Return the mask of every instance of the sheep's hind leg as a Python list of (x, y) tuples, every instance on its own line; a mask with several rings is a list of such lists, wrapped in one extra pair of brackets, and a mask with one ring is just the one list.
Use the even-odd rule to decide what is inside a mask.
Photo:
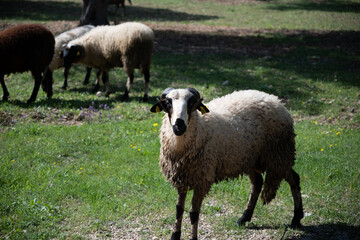
[(111, 92), (110, 91), (109, 80), (109, 76), (108, 72), (104, 71), (102, 73), (102, 80), (106, 88), (106, 90), (105, 97), (109, 97)]
[(178, 196), (176, 208), (176, 221), (174, 226), (174, 230), (172, 234), (171, 240), (180, 240), (181, 232), (181, 228), (183, 215), (185, 203), (185, 201), (187, 193), (187, 189), (178, 189)]
[(122, 100), (127, 100), (129, 97), (129, 95), (132, 82), (133, 84), (134, 76), (134, 72), (132, 71), (128, 71), (128, 76), (127, 80), (126, 87), (124, 94), (122, 98)]
[(254, 172), (250, 174), (251, 186), (251, 191), (249, 199), (247, 205), (246, 209), (243, 214), (239, 219), (237, 222), (237, 226), (243, 225), (251, 220), (257, 201), (262, 188), (263, 183), (263, 179), (260, 173)]
[(300, 178), (298, 174), (292, 169), (291, 171), (285, 179), (289, 184), (291, 189), (292, 194), (294, 201), (294, 216), (292, 220), (291, 227), (294, 228), (301, 227), (301, 225), (300, 221), (303, 217), (304, 215), (303, 210), (301, 193), (300, 188)]
[(34, 102), (36, 99), (41, 82), (42, 79), (41, 72), (36, 72), (32, 71), (32, 74), (35, 80), (35, 82), (32, 94), (31, 95), (31, 96), (27, 102), (28, 104)]
[(145, 86), (145, 90), (143, 100), (145, 102), (149, 101), (148, 100), (148, 94), (150, 82), (150, 73), (149, 69), (145, 69), (147, 70), (144, 70)]
[(1, 74), (0, 78), (0, 82), (3, 90), (3, 96), (2, 100), (5, 101), (9, 100), (8, 99), (9, 93), (6, 87), (4, 80), (4, 74)]

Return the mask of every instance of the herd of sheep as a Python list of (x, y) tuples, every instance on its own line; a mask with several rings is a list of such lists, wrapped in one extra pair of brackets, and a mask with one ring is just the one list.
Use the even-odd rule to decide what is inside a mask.
[[(166, 88), (158, 100), (151, 108), (151, 112), (165, 112), (160, 135), (160, 165), (164, 176), (178, 191), (176, 210), (176, 221), (171, 239), (180, 239), (185, 200), (188, 190), (195, 191), (191, 203), (190, 217), (192, 228), (192, 239), (197, 239), (198, 225), (201, 204), (213, 184), (223, 180), (236, 178), (242, 175), (248, 175), (251, 181), (251, 191), (246, 209), (237, 223), (242, 225), (251, 220), (259, 195), (264, 203), (269, 203), (275, 196), (282, 179), (289, 183), (294, 201), (294, 215), (290, 226), (295, 228), (301, 226), (300, 220), (304, 217), (300, 187), (300, 177), (293, 169), (295, 158), (295, 137), (293, 121), (288, 111), (276, 96), (254, 90), (236, 91), (231, 94), (213, 100), (205, 105), (198, 91), (193, 88), (180, 89)], [(64, 67), (65, 78), (63, 88), (67, 88), (67, 75), (72, 64), (79, 63), (87, 67), (85, 82), (88, 82), (90, 72), (93, 67), (98, 70), (96, 83), (99, 87), (100, 75), (106, 87), (106, 97), (110, 94), (108, 79), (108, 71), (116, 67), (122, 67), (128, 76), (123, 100), (128, 98), (131, 84), (134, 78), (134, 69), (139, 69), (145, 78), (144, 102), (148, 100), (151, 57), (154, 44), (154, 33), (150, 28), (140, 23), (130, 22), (111, 26), (84, 26), (73, 29), (54, 37), (50, 31), (40, 25), (30, 24), (17, 26), (0, 32), (0, 79), (3, 90), (3, 101), (8, 100), (9, 95), (4, 80), (4, 75), (18, 72), (31, 71), (35, 81), (34, 89), (28, 102), (34, 102), (41, 84), (49, 99), (53, 94), (52, 87), (53, 81), (52, 74), (54, 70)]]
[(0, 61), (0, 79), (3, 90), (3, 101), (7, 100), (9, 95), (4, 80), (4, 75), (19, 72), (30, 71), (35, 79), (35, 84), (33, 92), (27, 103), (34, 102), (41, 84), (48, 97), (52, 97), (53, 71), (62, 67), (65, 68), (64, 75), (65, 79), (62, 88), (66, 89), (68, 72), (73, 63), (79, 63), (87, 66), (87, 72), (84, 83), (87, 83), (90, 75), (91, 68), (95, 68), (99, 70), (97, 77), (96, 86), (99, 87), (100, 74), (106, 87), (106, 96), (109, 96), (110, 92), (108, 80), (108, 74), (109, 70), (115, 67), (123, 67), (128, 76), (125, 92), (122, 99), (127, 99), (130, 91), (130, 87), (134, 78), (134, 69), (139, 68), (145, 79), (145, 86), (144, 101), (148, 101), (148, 95), (150, 76), (150, 70), (151, 58), (154, 42), (154, 34), (152, 30), (144, 24), (132, 22), (117, 25), (92, 27), (88, 25), (75, 28), (59, 35), (55, 39), (50, 31), (40, 25), (34, 24), (27, 24), (14, 27), (0, 32), (0, 52), (2, 57)]

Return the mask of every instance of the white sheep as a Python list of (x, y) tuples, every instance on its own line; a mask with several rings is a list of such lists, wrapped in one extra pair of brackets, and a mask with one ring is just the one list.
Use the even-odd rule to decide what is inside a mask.
[(110, 92), (108, 80), (108, 71), (115, 67), (123, 67), (128, 76), (126, 87), (123, 99), (127, 99), (130, 91), (130, 88), (134, 78), (134, 69), (139, 68), (145, 79), (145, 86), (144, 101), (148, 101), (148, 93), (150, 77), (150, 70), (151, 58), (154, 42), (154, 34), (152, 30), (144, 24), (133, 22), (129, 22), (113, 26), (99, 26), (86, 34), (74, 40), (70, 41), (62, 51), (65, 66), (75, 63), (80, 63), (86, 66), (90, 66), (98, 69), (102, 71), (102, 79), (106, 87), (106, 92), (105, 96), (109, 96)]
[(227, 179), (232, 179), (244, 174), (249, 176), (252, 183), (250, 197), (246, 209), (237, 223), (241, 226), (251, 219), (258, 197), (262, 189), (263, 181), (262, 174), (266, 173), (264, 187), (261, 197), (264, 203), (269, 203), (275, 196), (281, 181), (285, 179), (290, 185), (294, 201), (294, 215), (291, 226), (296, 227), (301, 226), (300, 221), (303, 217), (303, 213), (299, 175), (292, 169), (295, 158), (295, 135), (291, 116), (277, 97), (255, 90), (237, 91), (223, 97), (212, 100), (206, 107), (203, 103), (198, 91), (192, 88), (178, 89), (167, 88), (162, 94), (160, 99), (151, 109), (152, 113), (163, 110), (167, 113), (163, 118), (160, 136), (161, 145), (160, 152), (160, 166), (165, 177), (178, 190), (178, 197), (176, 209), (176, 220), (173, 234), (171, 239), (180, 239), (182, 218), (187, 190), (194, 190), (190, 215), (192, 227), (192, 239), (197, 239), (198, 222), (201, 205), (204, 198), (208, 193), (212, 184)]
[[(86, 25), (84, 26), (77, 27), (75, 28), (67, 31), (60, 34), (55, 37), (55, 45), (54, 54), (51, 62), (48, 68), (48, 69), (45, 70), (44, 75), (47, 80), (51, 82), (53, 82), (53, 71), (58, 69), (64, 67), (64, 61), (60, 56), (60, 55), (63, 45), (76, 38), (81, 36), (95, 27), (91, 25)], [(71, 67), (71, 65), (65, 68), (64, 73), (64, 82), (61, 88), (66, 90), (67, 86), (67, 80), (69, 71)], [(86, 68), (87, 72), (83, 83), (86, 84), (88, 83), (91, 71), (91, 67)]]

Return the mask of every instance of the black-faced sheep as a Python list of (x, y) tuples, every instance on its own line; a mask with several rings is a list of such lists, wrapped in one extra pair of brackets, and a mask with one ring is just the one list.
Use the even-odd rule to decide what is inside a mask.
[(302, 200), (300, 190), (300, 181), (299, 176), (293, 169), (295, 157), (295, 135), (291, 116), (277, 97), (256, 90), (238, 91), (220, 98), (214, 99), (205, 107), (198, 91), (192, 88), (184, 89), (174, 89), (168, 88), (162, 93), (161, 98), (151, 109), (152, 113), (163, 110), (167, 113), (163, 118), (160, 136), (161, 145), (160, 152), (160, 166), (165, 177), (178, 190), (178, 197), (176, 209), (176, 221), (173, 234), (171, 239), (180, 239), (182, 218), (187, 190), (194, 190), (190, 215), (192, 227), (192, 239), (197, 239), (198, 222), (201, 205), (204, 198), (208, 193), (212, 184), (227, 179), (232, 179), (244, 174), (249, 176), (252, 184), (251, 191), (247, 207), (242, 216), (238, 221), (238, 225), (242, 225), (251, 219), (258, 197), (262, 189), (263, 181), (262, 174), (266, 173), (264, 187), (261, 197), (264, 203), (269, 203), (275, 196), (280, 183), (284, 179), (289, 183), (294, 201), (294, 215), (291, 226), (298, 227), (303, 216)]
[[(52, 74), (54, 70), (64, 67), (64, 61), (60, 56), (61, 51), (63, 45), (68, 43), (70, 41), (83, 35), (94, 28), (96, 28), (94, 26), (90, 25), (85, 25), (67, 31), (62, 33), (55, 37), (55, 48), (53, 57), (49, 67), (44, 74), (46, 79), (49, 81), (53, 82), (53, 79)], [(61, 88), (66, 89), (68, 84), (67, 83), (68, 76), (71, 65), (65, 68), (64, 73), (64, 82)], [(87, 72), (85, 77), (84, 84), (88, 84), (91, 71), (91, 67), (87, 67)]]
[(3, 101), (7, 101), (9, 94), (4, 81), (4, 76), (5, 74), (26, 72), (30, 70), (35, 80), (34, 87), (31, 96), (27, 102), (30, 103), (35, 101), (41, 82), (43, 85), (49, 99), (52, 95), (52, 83), (50, 82), (42, 81), (42, 74), (49, 64), (54, 54), (54, 46), (55, 42), (53, 34), (43, 26), (35, 24), (27, 24), (21, 25), (0, 32), (0, 80), (3, 90)]
[(62, 52), (65, 66), (74, 63), (80, 63), (86, 66), (90, 66), (98, 69), (102, 71), (102, 79), (106, 86), (106, 96), (109, 96), (110, 92), (108, 78), (108, 71), (115, 67), (123, 67), (128, 76), (126, 88), (122, 99), (127, 99), (130, 91), (130, 88), (134, 78), (134, 69), (139, 68), (145, 79), (145, 86), (144, 101), (148, 101), (148, 93), (150, 77), (150, 70), (151, 58), (154, 42), (154, 34), (152, 30), (144, 24), (132, 22), (111, 26), (100, 26), (80, 37), (69, 42)]

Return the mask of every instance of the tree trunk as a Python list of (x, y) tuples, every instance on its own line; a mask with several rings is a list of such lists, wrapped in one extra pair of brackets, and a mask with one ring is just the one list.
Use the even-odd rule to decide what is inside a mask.
[(95, 26), (100, 25), (109, 25), (109, 22), (107, 18), (107, 9), (109, 2), (109, 0), (83, 0), (83, 6), (82, 13), (80, 18), (80, 22), (79, 26), (90, 24)]

